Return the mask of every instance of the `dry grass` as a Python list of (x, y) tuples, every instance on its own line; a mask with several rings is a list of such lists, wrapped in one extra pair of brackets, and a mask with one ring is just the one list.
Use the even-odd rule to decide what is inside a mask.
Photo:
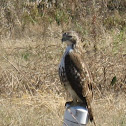
[(42, 126), (58, 126), (62, 124), (62, 117), (64, 109), (64, 105), (65, 101), (63, 97), (56, 96), (55, 94), (46, 92), (39, 92), (34, 96), (24, 94), (21, 98), (17, 98), (17, 97), (3, 99), (2, 97), (0, 100), (1, 104), (0, 105), (0, 125), (3, 126)]
[[(2, 39), (1, 41), (0, 60), (1, 58), (0, 67), (0, 92), (1, 96), (0, 101), (0, 126), (6, 126), (8, 125), (13, 126), (22, 126), (27, 125), (31, 126), (42, 125), (44, 126), (53, 125), (57, 126), (62, 124), (62, 121), (65, 101), (64, 96), (63, 89), (60, 84), (57, 72), (60, 56), (62, 53), (62, 49), (60, 46), (59, 37), (61, 33), (59, 31), (58, 35), (55, 31), (56, 29), (52, 33), (51, 31), (51, 36), (45, 33), (47, 37), (43, 41), (43, 37), (39, 39), (34, 37), (33, 38), (15, 39), (17, 40), (7, 39)], [(54, 39), (51, 38), (53, 34)], [(50, 29), (47, 30), (50, 31)]]
[[(35, 38), (28, 38), (13, 40), (6, 40), (4, 38), (1, 42), (1, 60), (0, 64), (1, 72), (0, 71), (1, 77), (1, 83), (0, 114), (0, 125), (3, 126), (26, 126), (24, 125), (31, 126), (49, 126), (53, 125), (58, 126), (62, 125), (63, 121), (64, 106), (65, 102), (66, 94), (64, 94), (64, 90), (61, 86), (59, 80), (57, 70), (60, 59), (63, 52), (63, 49), (60, 43), (60, 32), (55, 35), (59, 29), (52, 26), (55, 30), (50, 31), (50, 36), (43, 40)], [(108, 90), (105, 85), (101, 85), (103, 86), (99, 93), (97, 89), (95, 91), (95, 98), (93, 102), (93, 108), (95, 113), (96, 123), (100, 126), (105, 126), (109, 125), (112, 126), (126, 126), (126, 113), (125, 94), (121, 94), (119, 90), (117, 93), (110, 93), (113, 89)], [(99, 77), (95, 76), (97, 80), (98, 84), (100, 83)], [(102, 67), (99, 61), (97, 67), (101, 68)], [(54, 39), (52, 39), (52, 36), (56, 36)], [(90, 126), (94, 125), (89, 123)], [(99, 57), (97, 60), (100, 61)], [(90, 56), (92, 56), (89, 52)], [(109, 82), (109, 78), (107, 81)]]
[[(0, 86), (0, 126), (51, 126), (53, 125), (58, 126), (62, 125), (63, 121), (64, 104), (68, 98), (64, 90), (59, 81), (58, 72), (58, 66), (65, 47), (60, 41), (62, 32), (64, 30), (70, 29), (78, 31), (83, 39), (84, 55), (85, 62), (89, 64), (97, 88), (94, 89), (94, 96), (93, 107), (97, 125), (100, 126), (126, 126), (126, 51), (126, 36), (125, 15), (121, 19), (122, 10), (120, 8), (121, 5), (125, 11), (125, 7), (120, 1), (113, 5), (113, 0), (103, 1), (103, 3), (99, 0), (92, 4), (92, 1), (82, 1), (82, 4), (78, 3), (79, 1), (73, 1), (71, 8), (68, 11), (67, 9), (72, 0), (69, 0), (68, 5), (61, 7), (61, 2), (58, 3), (57, 7), (46, 9), (44, 11), (44, 15), (40, 15), (36, 7), (23, 5), (22, 1), (19, 0), (16, 5), (15, 1), (10, 0), (6, 1), (1, 1), (0, 10), (1, 11), (0, 16), (1, 21), (0, 24)], [(114, 6), (117, 10), (111, 10)], [(110, 16), (114, 14), (114, 18)], [(89, 123), (90, 126), (94, 125)], [(96, 10), (93, 6), (97, 8)]]
[(95, 101), (94, 102), (94, 109), (96, 121), (98, 125), (99, 126), (109, 126), (107, 125), (114, 126), (125, 126), (126, 124), (126, 108), (125, 99), (125, 95), (114, 96), (111, 92), (111, 94), (108, 94), (105, 98), (99, 99)]
[[(50, 92), (51, 93), (45, 92), (40, 92), (35, 95), (37, 96), (25, 95), (21, 97), (23, 98), (10, 97), (12, 98), (1, 98), (0, 101), (1, 102), (0, 107), (0, 125), (3, 126), (51, 126), (60, 126), (63, 124), (63, 120), (64, 106), (65, 102), (64, 98)], [(97, 126), (125, 126), (126, 124), (126, 106), (125, 102), (126, 98), (125, 95), (120, 95), (115, 97), (115, 96), (111, 94), (101, 99), (94, 100), (93, 105), (95, 116)], [(89, 126), (93, 126), (93, 124), (89, 123)]]

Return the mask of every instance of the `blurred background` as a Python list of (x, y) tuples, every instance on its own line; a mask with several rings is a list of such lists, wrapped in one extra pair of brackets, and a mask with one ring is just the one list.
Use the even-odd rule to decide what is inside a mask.
[[(89, 66), (91, 72), (95, 83), (94, 92), (94, 97), (93, 106), (96, 117), (96, 123), (99, 126), (126, 126), (126, 0), (22, 0), (1, 0), (0, 3), (0, 126), (53, 126), (59, 126), (63, 124), (64, 103), (71, 99), (60, 83), (58, 73), (58, 66), (66, 46), (61, 44), (61, 36), (64, 31), (73, 30), (79, 33), (79, 37), (81, 38), (81, 44), (83, 48), (83, 57), (85, 61)], [(90, 126), (94, 125), (89, 123)]]

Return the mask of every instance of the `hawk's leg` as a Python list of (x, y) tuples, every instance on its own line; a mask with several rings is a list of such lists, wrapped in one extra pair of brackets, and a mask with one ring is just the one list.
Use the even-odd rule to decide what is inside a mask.
[(78, 106), (82, 106), (86, 107), (86, 104), (82, 102), (79, 102), (75, 101), (77, 102), (73, 101), (68, 101), (70, 102), (66, 102), (65, 105), (67, 109), (70, 109), (71, 107)]
[(65, 103), (65, 106), (68, 106), (66, 105), (70, 106), (73, 102), (74, 101), (69, 101)]
[(73, 101), (69, 101), (71, 102), (66, 102), (66, 104), (65, 105), (67, 110), (71, 108), (72, 107), (73, 107), (78, 105), (77, 101), (76, 103)]
[(81, 102), (79, 102), (75, 101), (77, 102), (73, 101), (68, 101), (70, 102), (66, 102), (65, 105), (67, 109), (70, 109), (71, 107), (78, 106), (86, 106)]

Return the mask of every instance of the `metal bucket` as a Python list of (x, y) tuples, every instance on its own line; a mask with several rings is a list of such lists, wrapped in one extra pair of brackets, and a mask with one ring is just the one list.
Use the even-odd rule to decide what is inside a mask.
[[(78, 105), (79, 106), (76, 106), (69, 107), (70, 106), (69, 104), (66, 105), (66, 109), (64, 115), (64, 122), (63, 126), (86, 126), (86, 125), (88, 122), (88, 117), (89, 119), (88, 112), (88, 111), (86, 107)], [(68, 107), (70, 108), (67, 109), (67, 108)]]

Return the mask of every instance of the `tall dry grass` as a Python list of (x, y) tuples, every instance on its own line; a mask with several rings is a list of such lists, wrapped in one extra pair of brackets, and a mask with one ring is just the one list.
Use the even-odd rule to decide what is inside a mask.
[[(0, 64), (1, 68), (0, 76), (1, 78), (1, 88), (0, 109), (1, 107), (0, 116), (1, 117), (0, 124), (3, 125), (21, 126), (28, 125), (48, 126), (53, 125), (58, 126), (63, 124), (63, 119), (64, 107), (65, 101), (71, 99), (68, 99), (63, 87), (61, 85), (59, 81), (58, 74), (58, 65), (64, 49), (65, 49), (65, 45), (61, 45), (60, 41), (61, 35), (60, 31), (56, 38), (52, 39), (52, 35), (54, 36), (57, 31), (55, 24), (54, 26), (50, 27), (56, 29), (56, 32), (51, 32), (51, 36), (45, 39), (46, 40), (35, 38), (30, 38), (10, 40), (2, 40), (1, 60)], [(120, 92), (126, 92), (123, 88), (122, 89), (115, 84), (110, 86), (109, 78), (112, 78), (110, 70), (114, 70), (114, 69), (107, 68), (105, 78), (102, 70), (103, 66), (106, 62), (105, 57), (100, 60), (100, 55), (96, 62), (93, 63), (94, 66), (90, 67), (92, 70), (94, 77), (96, 83), (98, 88), (95, 89), (95, 98), (93, 102), (93, 107), (95, 115), (96, 123), (100, 126), (100, 125), (105, 126), (109, 125), (112, 126), (125, 126), (126, 122), (125, 117), (126, 104), (125, 103), (125, 94)], [(118, 68), (117, 61), (116, 63), (111, 59), (108, 63), (115, 63), (115, 67)], [(117, 71), (119, 73), (121, 73), (121, 68), (124, 68), (123, 63)], [(94, 57), (91, 52), (88, 52), (89, 56)], [(88, 61), (89, 65), (92, 65), (89, 59)], [(104, 85), (104, 79), (106, 79), (106, 85)], [(97, 71), (95, 71), (94, 67), (97, 67)], [(103, 60), (103, 64), (99, 61)], [(120, 78), (123, 76), (119, 74)], [(122, 86), (125, 86), (122, 82)], [(93, 125), (90, 122), (89, 125)], [(96, 61), (92, 59), (91, 61)], [(109, 74), (107, 70), (109, 70)], [(122, 80), (118, 80), (118, 82)]]
[[(58, 76), (58, 67), (60, 60), (66, 46), (60, 43), (61, 36), (63, 31), (71, 29), (77, 31), (82, 39), (82, 44), (84, 51), (83, 57), (89, 66), (93, 76), (95, 84), (93, 107), (97, 125), (102, 126), (126, 126), (126, 106), (125, 102), (126, 84), (126, 38), (125, 13), (123, 13), (125, 9), (125, 4), (117, 1), (114, 4), (112, 0), (102, 1), (86, 1), (70, 0), (68, 2), (60, 1), (52, 6), (48, 6), (44, 3), (45, 8), (37, 8), (37, 5), (33, 4), (27, 4), (19, 0), (17, 2), (10, 0), (8, 1), (1, 1), (0, 10), (1, 11), (0, 16), (1, 21), (0, 24), (0, 73), (0, 126), (22, 126), (26, 125), (35, 126), (49, 126), (53, 125), (57, 126), (62, 125), (63, 121), (64, 103), (65, 105), (66, 100), (70, 100), (69, 96), (61, 85)], [(67, 8), (71, 5), (69, 9)]]

